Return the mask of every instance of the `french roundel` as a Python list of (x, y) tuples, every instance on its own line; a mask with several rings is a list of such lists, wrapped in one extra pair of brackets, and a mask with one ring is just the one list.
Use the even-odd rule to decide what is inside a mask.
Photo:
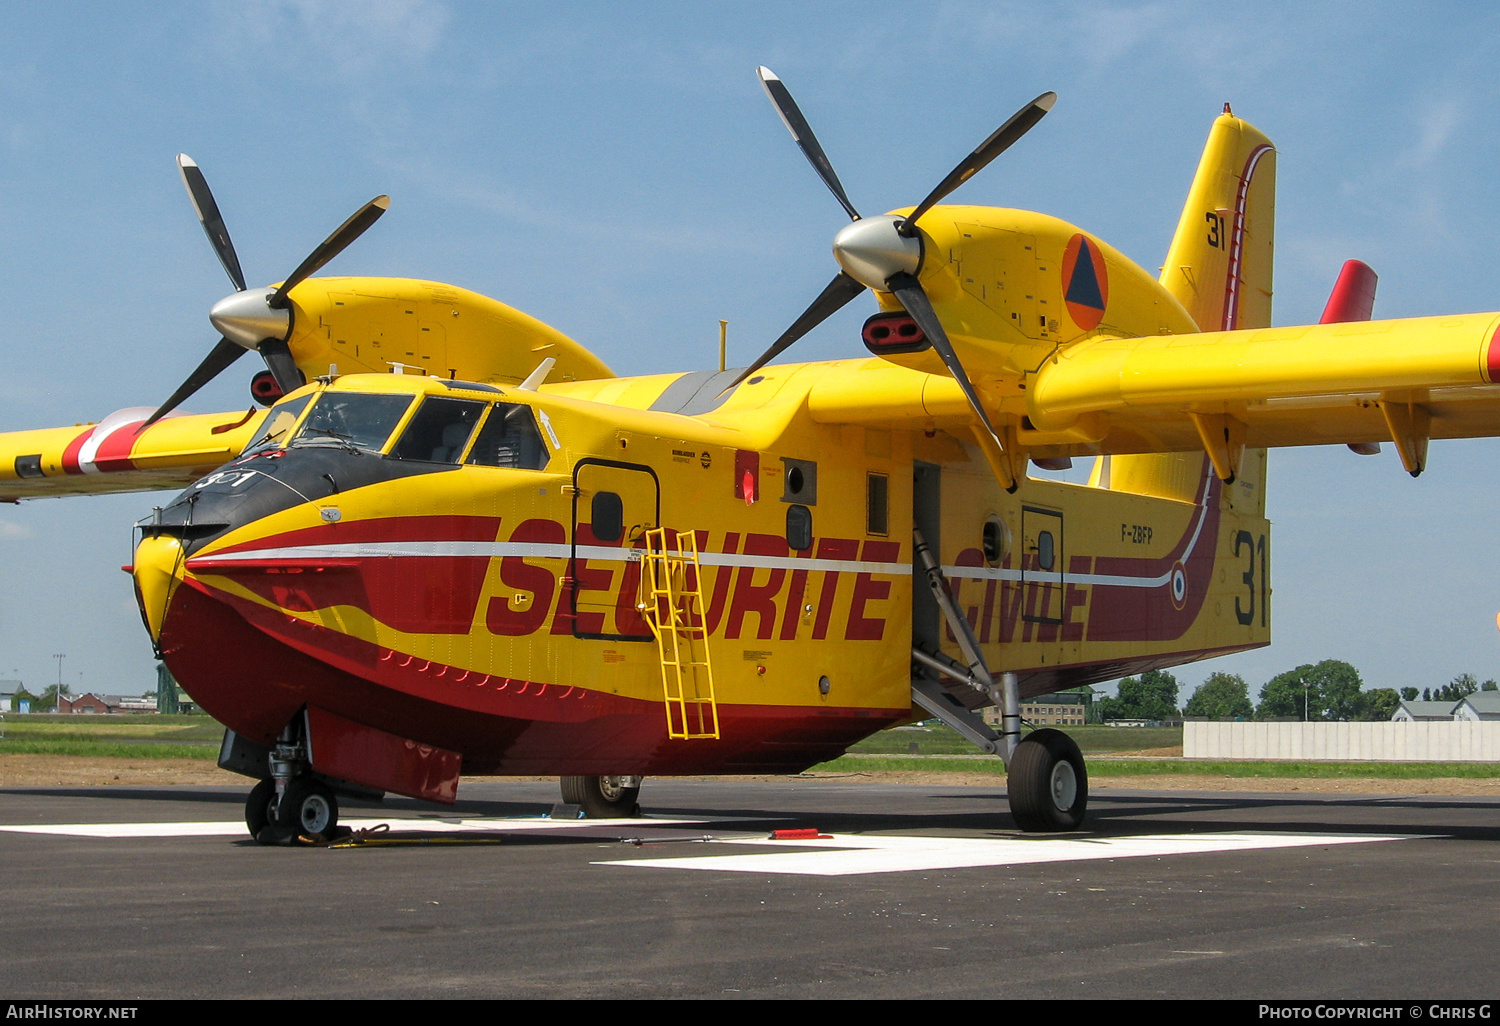
[(1081, 234), (1076, 234), (1070, 240), (1065, 251), (1061, 269), (1065, 304), (1071, 319), (1083, 330), (1093, 329), (1102, 321), (1108, 297), (1108, 280), (1105, 262), (1097, 247)]

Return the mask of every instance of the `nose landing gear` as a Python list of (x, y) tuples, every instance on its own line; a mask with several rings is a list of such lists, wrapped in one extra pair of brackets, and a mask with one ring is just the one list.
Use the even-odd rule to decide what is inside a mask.
[(313, 777), (304, 775), (294, 780), (287, 788), (278, 804), (276, 816), (278, 824), (298, 831), (300, 835), (316, 835), (326, 838), (330, 836), (337, 824), (339, 811), (336, 797), (329, 787)]
[(301, 838), (332, 839), (337, 829), (339, 811), (337, 799), (332, 789), (312, 773), (306, 746), (298, 729), (298, 720), (294, 720), (282, 733), (267, 759), (271, 776), (255, 785), (247, 798), (245, 814), (246, 824), (252, 837), (264, 844), (295, 844)]
[(565, 776), (560, 779), (563, 803), (580, 806), (587, 818), (629, 818), (640, 814), (637, 800), (642, 779), (638, 776)]
[(274, 778), (262, 780), (253, 787), (246, 801), (245, 820), (251, 836), (266, 843), (280, 843), (283, 835), (331, 837), (337, 826), (339, 812), (337, 799), (332, 789), (313, 777), (305, 775), (294, 779), (278, 802)]

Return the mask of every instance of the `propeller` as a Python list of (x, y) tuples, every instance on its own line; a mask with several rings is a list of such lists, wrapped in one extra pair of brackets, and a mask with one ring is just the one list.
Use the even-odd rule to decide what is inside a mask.
[(209, 319), (222, 335), (211, 351), (175, 392), (141, 426), (140, 431), (162, 418), (250, 350), (258, 351), (283, 394), (300, 387), (304, 379), (286, 342), (292, 330), (289, 291), (325, 266), (369, 228), (389, 207), (389, 197), (382, 194), (363, 206), (313, 250), (278, 288), (248, 289), (234, 246), (210, 189), (198, 165), (186, 153), (177, 156), (179, 170), (198, 219), (236, 291), (213, 306)]
[(835, 171), (784, 83), (768, 69), (760, 66), (756, 74), (798, 147), (852, 220), (835, 237), (833, 251), (842, 270), (794, 323), (762, 355), (739, 375), (725, 393), (747, 379), (867, 288), (893, 293), (925, 335), (965, 395), (984, 430), (997, 451), (1004, 447), (917, 276), (922, 260), (922, 242), (916, 223), (931, 209), (1016, 142), (1049, 112), (1058, 96), (1048, 91), (1021, 108), (953, 169), (905, 218), (891, 215), (862, 218), (847, 197)]

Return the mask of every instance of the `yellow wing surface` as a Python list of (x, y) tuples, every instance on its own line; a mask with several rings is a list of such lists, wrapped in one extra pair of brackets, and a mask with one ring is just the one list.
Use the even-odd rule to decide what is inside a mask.
[(182, 488), (236, 456), (262, 428), (267, 410), (249, 410), (232, 413), (170, 416), (141, 431), (140, 426), (153, 411), (150, 407), (119, 410), (96, 423), (0, 434), (0, 502), (39, 497)]
[(1028, 415), (1039, 432), (1061, 432), (1093, 417), (1094, 433), (1103, 432), (1096, 451), (1121, 452), (1193, 447), (1201, 440), (1193, 418), (1215, 418), (1245, 445), (1270, 446), (1391, 440), (1397, 443), (1409, 471), (1421, 471), (1426, 439), (1482, 436), (1500, 434), (1500, 313), (1475, 314), (1083, 342), (1062, 351), (1036, 374), (1028, 393)]

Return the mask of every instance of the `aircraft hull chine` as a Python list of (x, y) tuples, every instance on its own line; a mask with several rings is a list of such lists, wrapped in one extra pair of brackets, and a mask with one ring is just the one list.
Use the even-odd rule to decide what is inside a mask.
[[(463, 773), (471, 775), (688, 775), (710, 773), (796, 773), (835, 757), (864, 736), (910, 717), (909, 709), (820, 707), (814, 717), (802, 706), (720, 704), (720, 739), (669, 739), (662, 703), (609, 695), (572, 685), (472, 675), (480, 683), (466, 684), (454, 668), (432, 664), (228, 595), (190, 577), (176, 593), (162, 631), (161, 648), (169, 670), (204, 709), (244, 737), (267, 746), (303, 708), (313, 708), (374, 730), (460, 753)], [(368, 786), (410, 794), (414, 788), (393, 786), (390, 772), (378, 758), (368, 766), (340, 765), (329, 774)], [(231, 663), (191, 639), (213, 636), (239, 657)], [(320, 771), (315, 738), (313, 768)]]

